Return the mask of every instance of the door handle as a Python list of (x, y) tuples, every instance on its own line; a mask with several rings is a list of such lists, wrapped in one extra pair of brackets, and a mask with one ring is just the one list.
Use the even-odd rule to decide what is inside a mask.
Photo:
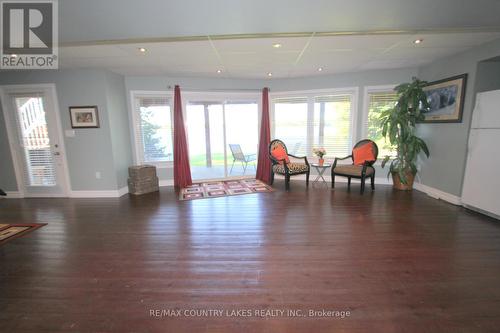
[(54, 152), (55, 157), (56, 156), (59, 156), (60, 154), (60, 152)]

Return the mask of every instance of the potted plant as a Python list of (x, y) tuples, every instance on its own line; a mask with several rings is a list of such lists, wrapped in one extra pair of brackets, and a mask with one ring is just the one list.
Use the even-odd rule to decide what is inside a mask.
[(323, 148), (314, 148), (312, 153), (318, 157), (318, 163), (321, 167), (324, 163), (324, 158), (323, 158), (326, 154), (326, 150)]
[(395, 147), (396, 153), (396, 157), (386, 156), (382, 162), (382, 168), (391, 159), (388, 176), (392, 173), (393, 183), (395, 188), (401, 190), (412, 190), (414, 178), (417, 172), (416, 160), (421, 151), (429, 158), (429, 151), (425, 142), (420, 138), (415, 135), (415, 131), (416, 123), (424, 119), (423, 111), (428, 110), (429, 106), (426, 95), (422, 88), (426, 85), (427, 81), (422, 81), (414, 77), (410, 83), (404, 83), (399, 85), (394, 89), (398, 95), (398, 100), (393, 108), (381, 112), (380, 119), (382, 130), (382, 135), (389, 140), (390, 144)]

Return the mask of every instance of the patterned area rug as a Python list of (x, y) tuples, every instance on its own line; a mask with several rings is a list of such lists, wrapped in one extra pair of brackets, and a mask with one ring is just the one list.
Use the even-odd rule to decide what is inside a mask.
[(30, 232), (47, 224), (34, 223), (32, 224), (0, 224), (0, 245), (6, 242), (15, 238), (20, 237)]
[(238, 180), (222, 181), (199, 183), (195, 183), (189, 187), (183, 188), (180, 192), (179, 200), (190, 200), (219, 197), (239, 195), (256, 193), (269, 192), (273, 192), (273, 188), (258, 180), (252, 179), (245, 179), (243, 180)]

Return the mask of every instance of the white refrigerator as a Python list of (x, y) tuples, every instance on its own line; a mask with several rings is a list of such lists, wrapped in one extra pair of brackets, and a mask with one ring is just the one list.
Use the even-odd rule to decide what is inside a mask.
[(500, 218), (500, 90), (481, 92), (477, 94), (475, 107), (473, 113), (470, 136), (469, 137), (467, 161), (462, 194), (462, 202), (466, 207), (480, 211), (497, 218)]

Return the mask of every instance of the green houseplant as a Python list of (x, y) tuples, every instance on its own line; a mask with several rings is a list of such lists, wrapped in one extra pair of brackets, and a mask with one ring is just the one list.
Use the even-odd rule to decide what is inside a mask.
[(398, 100), (394, 107), (385, 111), (380, 114), (380, 121), (382, 128), (382, 134), (396, 150), (396, 157), (386, 156), (382, 162), (382, 168), (391, 159), (388, 175), (392, 173), (394, 188), (402, 190), (411, 190), (413, 185), (414, 178), (417, 172), (416, 160), (421, 151), (429, 158), (429, 151), (425, 142), (420, 138), (415, 135), (415, 131), (416, 123), (424, 119), (423, 111), (428, 110), (429, 106), (426, 95), (422, 88), (426, 85), (427, 81), (422, 81), (414, 77), (411, 82), (398, 85), (395, 89), (398, 96)]

